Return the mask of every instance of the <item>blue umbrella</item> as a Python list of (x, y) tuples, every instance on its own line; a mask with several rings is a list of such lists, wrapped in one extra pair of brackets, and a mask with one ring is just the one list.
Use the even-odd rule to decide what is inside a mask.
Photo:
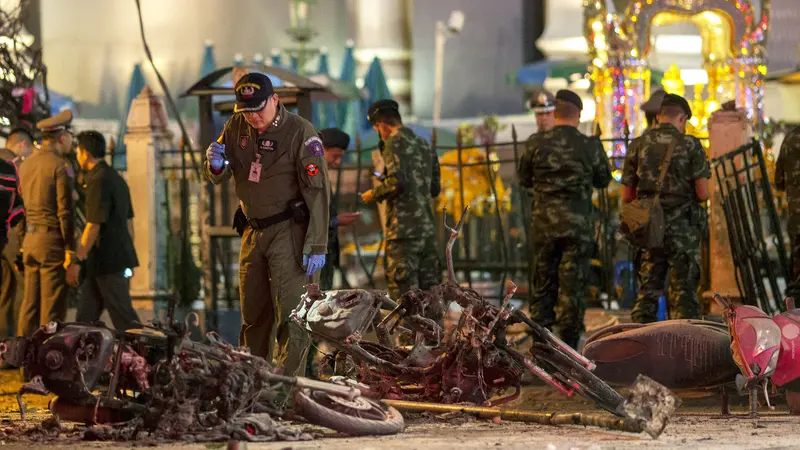
[(283, 65), (280, 50), (276, 49), (272, 49), (271, 61), (271, 65), (276, 66), (281, 66)]
[(209, 74), (213, 72), (217, 69), (214, 53), (214, 47), (212, 42), (209, 40), (206, 41), (201, 65), (200, 74), (200, 78), (202, 78)]
[(127, 128), (126, 126), (127, 116), (133, 101), (145, 86), (146, 82), (140, 64), (136, 64), (133, 69), (128, 88), (128, 95), (123, 114), (123, 118), (120, 125), (117, 139), (117, 143), (112, 166), (119, 168), (126, 166), (124, 137)]
[[(322, 129), (332, 127), (336, 127), (336, 114), (334, 102), (316, 102), (313, 106), (312, 121), (317, 129)], [(328, 56), (327, 51), (322, 51), (319, 58), (318, 64), (317, 75), (329, 75)]]
[[(352, 136), (356, 129), (353, 110), (359, 105), (359, 101), (341, 101), (336, 106), (336, 121), (337, 127), (347, 132)], [(340, 81), (352, 84), (355, 84), (356, 71), (356, 67), (354, 55), (354, 42), (351, 40), (347, 40), (345, 51), (341, 69)]]
[[(217, 69), (214, 53), (214, 46), (211, 40), (206, 40), (199, 73), (200, 80)], [(199, 115), (198, 100), (191, 98), (186, 99), (181, 99), (183, 106), (181, 109), (182, 115), (190, 119), (197, 119)]]
[[(368, 99), (362, 102), (362, 110), (366, 112), (371, 104), (380, 100), (389, 99), (393, 99), (389, 90), (379, 57), (375, 57), (370, 65), (367, 73), (364, 78), (364, 88), (368, 90), (369, 94)], [(361, 129), (367, 130), (373, 128), (364, 114), (362, 116)]]

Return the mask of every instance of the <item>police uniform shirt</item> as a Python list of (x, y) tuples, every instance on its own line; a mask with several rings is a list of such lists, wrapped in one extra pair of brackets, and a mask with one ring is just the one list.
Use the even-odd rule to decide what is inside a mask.
[(134, 218), (129, 189), (124, 179), (104, 161), (100, 161), (84, 176), (86, 196), (85, 200), (86, 218), (87, 222), (100, 225), (100, 231), (96, 245), (90, 251), (87, 262), (87, 275), (93, 275), (119, 273), (128, 268), (138, 267), (138, 261), (128, 227), (128, 220)]

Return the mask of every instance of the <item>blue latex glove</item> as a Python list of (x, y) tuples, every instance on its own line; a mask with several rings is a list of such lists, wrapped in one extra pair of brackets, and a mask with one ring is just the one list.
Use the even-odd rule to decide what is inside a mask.
[(224, 155), (225, 149), (225, 145), (217, 142), (212, 142), (207, 149), (206, 154), (206, 158), (208, 161), (211, 168), (215, 171), (219, 171), (223, 168), (225, 161)]
[(307, 274), (309, 276), (319, 271), (325, 265), (326, 255), (322, 254), (320, 255), (314, 254), (316, 255), (303, 255), (303, 265), (306, 266)]

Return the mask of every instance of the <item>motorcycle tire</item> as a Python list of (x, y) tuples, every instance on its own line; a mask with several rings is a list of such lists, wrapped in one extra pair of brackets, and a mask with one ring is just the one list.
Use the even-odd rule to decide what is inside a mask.
[(344, 433), (355, 436), (374, 435), (388, 435), (400, 433), (405, 429), (405, 423), (403, 417), (396, 409), (381, 402), (361, 396), (351, 401), (322, 392), (308, 389), (297, 389), (294, 395), (294, 405), (296, 412), (312, 424), (322, 426)]
[(578, 385), (577, 391), (586, 398), (593, 401), (598, 406), (616, 415), (623, 416), (623, 397), (609, 385), (585, 367), (560, 351), (544, 345), (535, 344), (534, 358), (553, 368), (556, 373), (574, 382)]

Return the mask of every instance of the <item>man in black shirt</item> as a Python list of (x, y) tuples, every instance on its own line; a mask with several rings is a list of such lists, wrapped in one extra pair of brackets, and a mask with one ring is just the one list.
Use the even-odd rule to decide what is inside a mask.
[(100, 318), (103, 308), (107, 309), (116, 329), (124, 330), (136, 327), (138, 318), (131, 301), (128, 281), (124, 271), (139, 266), (133, 243), (132, 208), (129, 190), (125, 180), (105, 162), (106, 144), (104, 137), (96, 131), (87, 131), (78, 134), (77, 159), (84, 176), (86, 223), (76, 253), (80, 266), (72, 266), (67, 273), (67, 281), (74, 286), (80, 285), (77, 318), (79, 322), (94, 322)]

